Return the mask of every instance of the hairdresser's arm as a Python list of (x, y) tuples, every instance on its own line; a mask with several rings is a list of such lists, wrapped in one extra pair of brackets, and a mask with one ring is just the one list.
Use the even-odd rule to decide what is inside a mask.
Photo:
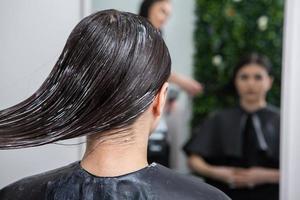
[(187, 92), (189, 95), (194, 96), (202, 92), (203, 91), (203, 87), (200, 83), (193, 79), (183, 75), (172, 72), (170, 77), (169, 80), (170, 82), (175, 84), (177, 85)]

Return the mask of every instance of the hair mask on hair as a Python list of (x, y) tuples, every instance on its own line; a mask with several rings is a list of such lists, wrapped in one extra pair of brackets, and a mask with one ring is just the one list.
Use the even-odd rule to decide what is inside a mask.
[(72, 31), (58, 60), (50, 74), (40, 88), (30, 97), (16, 106), (0, 111), (0, 149), (6, 149), (36, 146), (61, 140), (74, 138), (80, 136), (89, 135), (106, 131), (128, 127), (147, 109), (163, 84), (169, 78), (171, 62), (168, 50), (158, 31), (142, 17), (129, 13), (112, 10), (105, 10), (93, 14), (83, 19)]

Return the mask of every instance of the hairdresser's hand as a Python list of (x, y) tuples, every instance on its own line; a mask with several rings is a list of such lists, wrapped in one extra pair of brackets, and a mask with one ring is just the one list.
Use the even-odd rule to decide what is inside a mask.
[(199, 94), (203, 92), (203, 85), (197, 81), (193, 79), (186, 76), (180, 75), (181, 74), (172, 73), (169, 80), (171, 82), (176, 84), (188, 93), (189, 95), (194, 96)]
[(203, 88), (202, 84), (193, 79), (186, 77), (183, 80), (182, 78), (182, 82), (180, 86), (180, 87), (188, 93), (189, 95), (194, 96), (195, 96), (203, 92)]

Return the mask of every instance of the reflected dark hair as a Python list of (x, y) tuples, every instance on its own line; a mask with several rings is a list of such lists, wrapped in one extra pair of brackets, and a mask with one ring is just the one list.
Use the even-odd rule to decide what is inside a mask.
[(40, 88), (30, 97), (24, 101), (10, 108), (0, 111), (0, 149), (6, 149), (36, 146), (72, 138), (99, 133), (110, 130), (115, 130), (129, 127), (146, 110), (170, 75), (171, 62), (168, 50), (159, 32), (144, 18), (134, 14), (112, 10), (105, 10), (93, 14), (83, 19), (72, 31), (58, 60), (50, 74)]
[(272, 65), (269, 59), (264, 55), (256, 53), (252, 53), (244, 56), (239, 60), (233, 71), (233, 73), (232, 80), (234, 81), (236, 77), (238, 72), (239, 72), (241, 68), (245, 67), (246, 65), (255, 64), (256, 64), (262, 67), (267, 71), (270, 76), (273, 74), (272, 71)]
[(149, 11), (152, 5), (156, 3), (157, 2), (168, 1), (170, 0), (144, 0), (141, 5), (140, 7), (139, 14), (139, 15), (144, 17), (147, 18), (149, 17)]

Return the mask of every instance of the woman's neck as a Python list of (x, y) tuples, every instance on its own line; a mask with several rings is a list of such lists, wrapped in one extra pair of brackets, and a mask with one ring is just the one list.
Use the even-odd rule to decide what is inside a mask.
[(264, 99), (257, 101), (252, 101), (254, 102), (248, 101), (241, 99), (240, 102), (240, 106), (245, 110), (249, 112), (254, 112), (258, 110), (267, 106), (267, 103), (265, 99)]
[(148, 166), (147, 157), (148, 133), (130, 134), (126, 133), (123, 137), (119, 137), (114, 139), (108, 138), (110, 139), (102, 140), (93, 138), (89, 138), (85, 154), (81, 162), (81, 165), (85, 170), (94, 175), (104, 177), (109, 177), (118, 176), (130, 173), (136, 171), (145, 167)]

